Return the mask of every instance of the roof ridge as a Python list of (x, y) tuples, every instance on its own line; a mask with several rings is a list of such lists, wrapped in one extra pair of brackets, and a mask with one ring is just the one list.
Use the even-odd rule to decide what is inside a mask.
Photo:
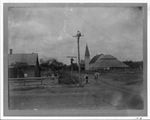
[(16, 54), (21, 55), (19, 54), (28, 55), (26, 54), (30, 55), (35, 54), (39, 54), (37, 53), (14, 53), (10, 55), (18, 55)]
[(99, 54), (95, 55), (91, 60), (90, 63), (95, 63), (100, 56), (104, 54)]

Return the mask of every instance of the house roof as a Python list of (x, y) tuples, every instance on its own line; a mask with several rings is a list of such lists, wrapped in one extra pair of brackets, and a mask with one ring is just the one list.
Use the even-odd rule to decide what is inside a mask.
[(100, 54), (95, 56), (91, 59), (90, 64), (92, 63), (95, 63), (100, 56), (104, 54)]
[(98, 61), (95, 65), (95, 67), (99, 67), (103, 68), (106, 67), (104, 68), (109, 67), (127, 67), (129, 66), (116, 59), (110, 60), (102, 60), (102, 59)]
[(118, 59), (113, 56), (108, 54), (105, 55), (104, 55), (99, 59), (103, 60), (107, 60), (108, 59), (109, 60)]
[(90, 55), (89, 50), (87, 44), (86, 45), (85, 56), (89, 57)]
[(11, 65), (16, 63), (17, 62), (28, 63), (26, 64), (33, 66), (31, 65), (36, 65), (37, 60), (38, 58), (38, 54), (37, 53), (27, 54), (23, 54), (25, 53), (21, 54), (9, 54), (8, 56), (9, 62), (9, 66), (11, 66)]
[[(123, 63), (113, 56), (111, 55), (106, 55), (100, 56), (103, 54), (99, 54), (101, 55), (98, 55), (94, 57), (93, 58), (93, 62), (92, 59), (90, 63), (94, 63), (94, 67), (97, 68), (112, 67), (129, 67), (129, 66)], [(98, 58), (101, 56), (101, 57), (99, 60)]]

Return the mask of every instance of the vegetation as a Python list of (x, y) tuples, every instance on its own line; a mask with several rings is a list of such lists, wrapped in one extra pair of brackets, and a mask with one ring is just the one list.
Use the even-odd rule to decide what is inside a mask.
[(21, 62), (15, 62), (17, 63), (10, 65), (13, 66), (14, 68), (18, 68), (16, 69), (24, 71), (29, 67), (27, 63)]
[(52, 58), (47, 59), (49, 60), (45, 60), (41, 59), (40, 61), (41, 65), (40, 63), (41, 70), (50, 70), (55, 71), (67, 69), (67, 65), (66, 65), (63, 63), (56, 60), (58, 59)]
[(143, 61), (136, 61), (138, 62), (130, 61), (123, 61), (123, 63), (124, 63), (130, 67), (132, 69), (143, 69)]
[(71, 76), (71, 72), (67, 71), (62, 71), (59, 73), (60, 79), (60, 84), (68, 84), (68, 85), (70, 84), (74, 84), (77, 83), (75, 84), (79, 83), (79, 78), (77, 74), (72, 74), (72, 78)]

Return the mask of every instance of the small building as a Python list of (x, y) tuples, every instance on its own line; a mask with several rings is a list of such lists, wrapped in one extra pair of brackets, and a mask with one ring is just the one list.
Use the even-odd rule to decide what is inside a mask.
[(90, 70), (98, 70), (102, 69), (107, 70), (113, 69), (124, 68), (128, 68), (129, 66), (118, 60), (118, 59), (111, 55), (107, 54), (108, 55), (100, 54), (95, 56), (91, 59), (90, 64)]
[[(11, 78), (23, 78), (25, 74), (29, 77), (40, 77), (40, 68), (38, 58), (38, 54), (36, 53), (27, 54), (23, 53), (19, 54), (14, 54), (13, 55), (12, 50), (10, 50), (10, 54), (8, 54), (8, 77)], [(25, 70), (20, 70), (14, 66), (19, 63), (25, 63), (27, 66)]]

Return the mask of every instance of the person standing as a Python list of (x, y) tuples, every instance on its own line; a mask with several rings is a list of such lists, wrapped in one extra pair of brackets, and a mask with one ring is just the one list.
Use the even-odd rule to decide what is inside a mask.
[(24, 73), (24, 78), (27, 78), (28, 76), (28, 74), (26, 73)]
[(94, 80), (97, 81), (97, 76), (96, 71), (94, 75)]
[(53, 74), (52, 73), (51, 78), (54, 82), (55, 79), (55, 75)]
[(95, 72), (94, 77), (95, 81), (97, 82), (99, 76), (99, 72)]
[(99, 72), (97, 72), (97, 78), (99, 78)]
[(57, 77), (56, 75), (58, 82), (59, 85), (60, 83), (59, 74), (57, 72)]
[(86, 85), (89, 81), (88, 80), (89, 78), (87, 74), (85, 74)]

